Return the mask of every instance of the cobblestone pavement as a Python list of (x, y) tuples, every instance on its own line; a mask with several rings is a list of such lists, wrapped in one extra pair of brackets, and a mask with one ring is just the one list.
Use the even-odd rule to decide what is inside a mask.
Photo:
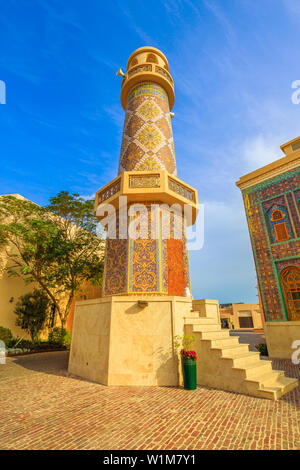
[(238, 336), (239, 338), (239, 342), (242, 344), (249, 344), (249, 350), (252, 351), (257, 351), (256, 347), (254, 346), (260, 343), (266, 343), (265, 337), (264, 334), (256, 333), (254, 331), (248, 330), (230, 330), (230, 336)]
[[(68, 353), (63, 351), (31, 355), (15, 358), (7, 358), (7, 365), (0, 365), (0, 389), (1, 397), (0, 420), (0, 449), (150, 449), (300, 449), (300, 391), (299, 387), (275, 402), (204, 387), (191, 391), (173, 387), (106, 387), (67, 375)], [(273, 360), (273, 367), (277, 369), (284, 368), (289, 376), (300, 377), (300, 367), (285, 360)]]

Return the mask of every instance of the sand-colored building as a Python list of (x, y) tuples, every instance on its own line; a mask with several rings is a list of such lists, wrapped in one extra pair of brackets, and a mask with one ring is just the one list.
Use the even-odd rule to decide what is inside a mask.
[(221, 320), (222, 328), (237, 329), (255, 329), (259, 330), (263, 328), (263, 314), (260, 305), (257, 303), (230, 303), (226, 304), (220, 304), (220, 316)]
[[(7, 250), (7, 254), (2, 250), (0, 254), (1, 259), (0, 280), (0, 326), (10, 329), (13, 335), (26, 339), (31, 337), (23, 330), (15, 324), (16, 320), (16, 315), (14, 314), (14, 310), (19, 297), (27, 293), (32, 292), (34, 288), (39, 288), (39, 284), (35, 283), (26, 284), (21, 277), (12, 277), (8, 275), (6, 268), (9, 262), (9, 253), (12, 253), (13, 247), (9, 246)], [(93, 286), (88, 283), (84, 283), (81, 290), (77, 295), (72, 304), (70, 313), (67, 322), (67, 328), (71, 333), (72, 329), (74, 308), (76, 300), (95, 298), (101, 297), (102, 293), (101, 287)], [(55, 308), (55, 304), (50, 307), (49, 319), (45, 328), (39, 335), (40, 338), (44, 339), (48, 337), (48, 333), (50, 329), (56, 326), (60, 326), (60, 320)], [(28, 200), (19, 194), (18, 194), (11, 194), (19, 199)], [(63, 305), (66, 301), (62, 295), (61, 302)]]

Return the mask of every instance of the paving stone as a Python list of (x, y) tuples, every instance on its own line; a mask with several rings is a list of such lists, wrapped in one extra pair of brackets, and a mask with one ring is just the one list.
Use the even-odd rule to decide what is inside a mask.
[[(149, 450), (166, 449), (300, 449), (300, 388), (295, 389), (276, 402), (199, 386), (196, 391), (191, 392), (178, 387), (105, 387), (67, 374), (68, 352), (62, 351), (6, 359), (8, 364), (0, 366), (0, 386), (1, 400), (0, 423), (0, 449), (145, 449)], [(272, 368), (286, 371), (287, 376), (300, 378), (300, 367), (287, 360), (275, 359)]]

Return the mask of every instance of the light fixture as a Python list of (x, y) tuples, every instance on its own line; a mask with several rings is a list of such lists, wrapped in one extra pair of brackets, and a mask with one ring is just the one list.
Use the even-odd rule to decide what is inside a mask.
[(122, 76), (120, 77), (125, 78), (125, 75), (121, 68), (121, 67), (117, 70), (116, 75), (118, 76)]

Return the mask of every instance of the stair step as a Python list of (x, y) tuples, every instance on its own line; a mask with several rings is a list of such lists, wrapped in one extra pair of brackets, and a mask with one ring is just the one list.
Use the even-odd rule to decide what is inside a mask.
[(290, 378), (284, 376), (280, 378), (280, 382), (278, 383), (274, 386), (265, 386), (261, 387), (260, 391), (264, 396), (264, 394), (273, 393), (276, 399), (291, 391), (295, 388), (299, 386), (298, 380), (294, 378)]
[(190, 312), (183, 317), (185, 319), (195, 319), (199, 318), (199, 312), (193, 311)]
[(198, 324), (198, 323), (193, 325), (193, 331), (196, 332), (208, 332), (221, 331), (221, 329), (220, 325), (216, 324)]
[(204, 339), (202, 338), (203, 341), (211, 341), (211, 348), (214, 349), (224, 349), (224, 347), (229, 346), (233, 347), (241, 345), (240, 344), (237, 337), (227, 337), (229, 338), (217, 339), (213, 339), (215, 340), (209, 339)]
[[(203, 332), (199, 332), (200, 336), (201, 334), (201, 339), (207, 339), (211, 340), (222, 339), (229, 339), (230, 337), (227, 331), (205, 331)], [(196, 331), (198, 332), (197, 329)]]
[(264, 387), (272, 384), (281, 377), (284, 377), (284, 372), (282, 371), (277, 371), (273, 370), (266, 373), (258, 374), (255, 377), (247, 379), (247, 382), (255, 383), (259, 384), (260, 387)]
[(185, 324), (192, 324), (211, 325), (215, 325), (218, 323), (213, 319), (209, 319), (197, 316), (199, 317), (194, 317), (186, 316), (185, 318), (184, 316)]
[(265, 389), (259, 389), (256, 396), (260, 396), (259, 397), (268, 399), (276, 401), (279, 397), (280, 399), (280, 390), (276, 390), (272, 388), (268, 389), (267, 388)]
[(228, 356), (232, 354), (237, 354), (248, 353), (249, 351), (249, 345), (247, 344), (243, 344), (238, 342), (235, 344), (224, 345), (223, 347), (217, 349), (222, 349), (222, 357), (224, 357)]
[(271, 362), (261, 361), (256, 364), (252, 364), (244, 366), (234, 367), (235, 369), (242, 370), (245, 372), (246, 378), (247, 379), (253, 378), (254, 379), (258, 378), (260, 375), (267, 374), (268, 371), (272, 372), (272, 369)]
[(260, 364), (260, 353), (246, 351), (246, 352), (241, 353), (237, 354), (236, 353), (232, 354), (223, 354), (222, 357), (223, 359), (228, 361), (232, 361), (233, 367), (241, 367), (249, 365)]

